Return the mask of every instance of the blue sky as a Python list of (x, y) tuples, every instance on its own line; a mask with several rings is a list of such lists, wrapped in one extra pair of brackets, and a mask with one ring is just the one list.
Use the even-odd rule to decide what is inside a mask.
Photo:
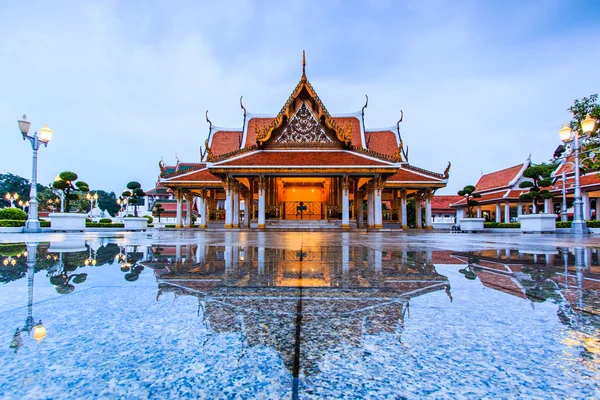
[(331, 114), (358, 111), (369, 94), (366, 125), (371, 128), (393, 126), (403, 109), (402, 137), (410, 149), (411, 164), (439, 172), (452, 160), (451, 180), (444, 193), (453, 193), (464, 185), (475, 183), (482, 173), (518, 164), (531, 153), (535, 163), (550, 158), (558, 142), (558, 129), (569, 117), (566, 108), (577, 98), (600, 92), (597, 76), (600, 2), (594, 1), (253, 1), (54, 1), (6, 1), (0, 1), (0, 128), (4, 136), (3, 156), (0, 160), (0, 171), (31, 177), (31, 148), (21, 140), (16, 121), (25, 111), (37, 130), (47, 122), (55, 133), (52, 143), (39, 153), (40, 183), (49, 183), (57, 173), (67, 169), (76, 172), (94, 189), (121, 190), (129, 180), (139, 180), (147, 190), (155, 185), (160, 157), (173, 164), (176, 152), (181, 161), (197, 161), (208, 130), (203, 113), (208, 109), (213, 124), (238, 128), (243, 121), (238, 101), (242, 94), (247, 110), (256, 113), (277, 113), (300, 78), (302, 49), (307, 52), (307, 75)]

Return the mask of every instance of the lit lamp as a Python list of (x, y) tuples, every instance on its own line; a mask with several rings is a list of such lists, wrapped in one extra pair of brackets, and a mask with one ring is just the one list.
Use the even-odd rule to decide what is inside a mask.
[(42, 323), (41, 319), (37, 324), (33, 326), (33, 337), (39, 344), (46, 336), (46, 330)]
[(19, 196), (17, 193), (6, 193), (5, 198), (5, 199), (9, 201), (10, 203), (11, 208), (15, 207), (14, 206), (14, 201), (18, 200)]
[[(581, 145), (579, 135), (576, 130), (574, 131), (565, 123), (559, 131), (560, 140), (566, 143), (572, 141), (573, 139), (575, 180), (574, 197), (574, 218), (571, 225), (571, 234), (584, 234), (589, 232), (585, 221), (583, 217), (583, 203), (580, 182), (580, 156), (579, 154)], [(589, 113), (581, 123), (581, 130), (583, 135), (587, 136), (594, 130), (596, 121)]]
[(53, 131), (46, 125), (40, 130), (39, 135), (36, 131), (33, 135), (29, 135), (29, 132), (31, 123), (27, 120), (24, 114), (22, 119), (18, 121), (18, 126), (24, 140), (29, 139), (33, 152), (33, 159), (32, 176), (30, 194), (30, 204), (27, 221), (24, 230), (26, 232), (40, 232), (40, 222), (38, 218), (37, 183), (37, 153), (41, 145), (47, 146), (52, 137)]

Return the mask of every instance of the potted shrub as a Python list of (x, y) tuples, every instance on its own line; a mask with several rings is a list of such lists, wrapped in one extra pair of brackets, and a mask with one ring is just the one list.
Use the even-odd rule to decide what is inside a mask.
[(155, 222), (154, 225), (155, 228), (164, 228), (164, 226), (165, 224), (161, 222), (161, 213), (165, 211), (165, 209), (163, 208), (161, 203), (157, 202), (154, 204), (154, 208), (157, 218), (158, 218), (158, 222)]
[(539, 201), (550, 199), (554, 196), (546, 189), (552, 185), (552, 179), (551, 175), (556, 167), (551, 164), (541, 163), (543, 164), (533, 165), (525, 169), (523, 177), (531, 179), (518, 184), (520, 188), (528, 188), (529, 191), (520, 195), (520, 200), (532, 201), (533, 213), (519, 216), (519, 220), (522, 233), (528, 233), (556, 232), (556, 220), (559, 215), (552, 213), (539, 213), (540, 208)]
[(485, 218), (479, 218), (473, 217), (473, 207), (479, 206), (479, 202), (474, 199), (481, 198), (481, 194), (475, 192), (475, 186), (471, 185), (466, 185), (463, 189), (458, 191), (457, 194), (465, 198), (465, 201), (467, 214), (466, 218), (459, 219), (459, 223), (461, 231), (474, 232), (483, 232), (484, 226)]
[(58, 213), (50, 213), (49, 215), (52, 229), (62, 231), (80, 230), (81, 231), (85, 230), (87, 214), (83, 213), (72, 212), (72, 203), (80, 199), (80, 195), (90, 192), (88, 184), (82, 181), (78, 180), (78, 176), (75, 172), (66, 171), (59, 174), (57, 178), (52, 185), (55, 189), (63, 192), (64, 204), (64, 212)]
[(141, 199), (145, 196), (145, 192), (141, 188), (141, 183), (134, 181), (127, 183), (127, 190), (123, 191), (122, 197), (127, 198), (127, 203), (134, 206), (134, 217), (128, 216), (123, 218), (124, 224), (124, 228), (127, 230), (146, 230), (148, 223), (148, 219), (143, 217), (138, 217), (138, 213), (137, 206)]

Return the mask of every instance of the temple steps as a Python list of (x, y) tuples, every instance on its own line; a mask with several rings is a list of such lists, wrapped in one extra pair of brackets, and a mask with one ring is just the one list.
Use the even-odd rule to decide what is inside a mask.
[[(267, 220), (265, 229), (297, 230), (342, 230), (342, 220)], [(356, 228), (356, 222), (350, 222), (350, 228)]]

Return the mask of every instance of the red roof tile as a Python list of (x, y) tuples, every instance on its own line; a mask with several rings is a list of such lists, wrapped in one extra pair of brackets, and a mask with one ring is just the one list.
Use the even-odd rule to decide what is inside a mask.
[(404, 169), (400, 169), (399, 172), (388, 178), (387, 182), (440, 182), (440, 178), (431, 177), (425, 176), (415, 172), (408, 170)]
[(333, 118), (340, 127), (345, 128), (352, 122), (351, 137), (351, 144), (358, 147), (363, 147), (361, 133), (361, 128), (360, 121), (355, 117), (335, 117)]
[(210, 148), (213, 156), (217, 156), (235, 151), (240, 148), (240, 143), (242, 136), (242, 131), (219, 131), (214, 133), (212, 139)]
[(184, 182), (188, 181), (209, 182), (221, 182), (220, 178), (212, 174), (205, 168), (200, 170), (188, 173), (184, 173), (184, 174), (169, 178), (165, 178), (165, 182)]
[(365, 132), (365, 139), (369, 150), (380, 153), (392, 156), (395, 156), (399, 145), (396, 140), (396, 135), (391, 131), (377, 131), (375, 132)]
[(372, 166), (391, 167), (390, 163), (380, 161), (343, 151), (298, 151), (294, 152), (284, 151), (262, 151), (214, 165), (213, 167), (234, 166)]
[(508, 186), (510, 182), (514, 180), (522, 169), (525, 164), (520, 164), (515, 166), (498, 171), (483, 175), (479, 180), (476, 185), (476, 191), (479, 192), (488, 190), (496, 188), (500, 188)]
[(462, 196), (454, 195), (437, 195), (433, 197), (431, 208), (432, 208), (432, 211), (456, 211), (450, 207), (450, 204), (455, 203), (459, 201), (464, 198)]
[(246, 135), (246, 139), (244, 147), (248, 147), (256, 145), (256, 127), (261, 129), (269, 125), (274, 118), (251, 118), (248, 122), (247, 126)]

